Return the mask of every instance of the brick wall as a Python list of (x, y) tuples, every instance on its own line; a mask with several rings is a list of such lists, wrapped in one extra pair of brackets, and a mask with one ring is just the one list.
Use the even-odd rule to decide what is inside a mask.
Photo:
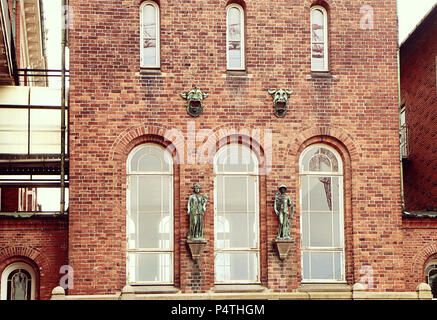
[[(126, 282), (126, 191), (125, 160), (134, 146), (146, 141), (172, 140), (169, 129), (179, 129), (187, 140), (175, 142), (178, 157), (185, 160), (175, 176), (175, 285), (185, 292), (205, 292), (214, 286), (214, 219), (213, 196), (214, 180), (212, 164), (190, 164), (188, 146), (199, 147), (205, 138), (189, 134), (209, 129), (211, 137), (225, 138), (225, 129), (260, 130), (260, 137), (251, 142), (260, 144), (263, 157), (272, 156), (272, 169), (260, 181), (261, 280), (263, 285), (280, 292), (296, 289), (300, 282), (300, 220), (298, 165), (300, 152), (310, 143), (325, 142), (341, 152), (345, 165), (345, 229), (348, 284), (360, 281), (360, 267), (370, 265), (373, 269), (377, 291), (403, 290), (402, 249), (398, 131), (396, 1), (366, 1), (374, 10), (374, 28), (361, 30), (361, 1), (329, 1), (330, 51), (331, 78), (313, 78), (310, 71), (310, 7), (313, 1), (305, 0), (246, 1), (246, 75), (226, 74), (225, 44), (226, 40), (225, 1), (175, 1), (161, 0), (161, 75), (149, 75), (140, 73), (139, 22), (139, 0), (112, 1), (78, 0), (70, 2), (75, 19), (70, 34), (70, 122), (70, 205), (69, 262), (75, 270), (75, 288), (71, 294), (101, 294), (118, 292)], [(197, 267), (190, 257), (185, 241), (188, 225), (186, 205), (194, 183), (199, 183), (210, 198), (205, 219), (205, 238), (209, 241)], [(287, 259), (281, 262), (272, 246), (279, 225), (272, 209), (274, 195), (279, 184), (286, 184), (291, 198), (297, 205), (291, 231), (296, 243)], [(193, 84), (210, 95), (204, 102), (204, 113), (197, 118), (188, 117), (181, 94), (191, 89)], [(281, 88), (294, 91), (289, 101), (289, 112), (284, 119), (273, 115), (272, 99), (267, 90)], [(267, 145), (268, 135), (265, 130), (272, 131), (272, 146)]]
[(67, 264), (67, 254), (68, 224), (66, 219), (45, 217), (21, 218), (3, 217), (0, 217), (0, 275), (6, 266), (14, 262), (21, 261), (26, 262), (34, 268), (37, 275), (36, 287), (40, 289), (36, 293), (36, 299), (50, 299), (53, 288), (59, 285), (63, 274), (60, 274), (60, 267)]
[(417, 219), (403, 219), (404, 249), (404, 260), (405, 272), (408, 276), (406, 278), (406, 289), (412, 291), (416, 289), (418, 283), (425, 282), (426, 278), (425, 271), (426, 266), (430, 259), (437, 257), (437, 219), (423, 218)]
[[(408, 130), (409, 156), (404, 162), (405, 205), (407, 210), (422, 210), (428, 208), (437, 208), (437, 167), (437, 128), (436, 124), (437, 116), (436, 60), (437, 54), (437, 41), (435, 41), (435, 34), (436, 26), (416, 48), (415, 52), (411, 53), (408, 60), (401, 64), (401, 101), (405, 106), (405, 113)], [(403, 50), (408, 53), (407, 48)]]

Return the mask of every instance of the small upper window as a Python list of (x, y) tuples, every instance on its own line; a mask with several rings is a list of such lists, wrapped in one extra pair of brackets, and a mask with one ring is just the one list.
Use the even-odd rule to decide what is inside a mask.
[(150, 68), (160, 68), (160, 50), (159, 46), (160, 42), (159, 7), (155, 2), (146, 1), (141, 4), (140, 9), (140, 21), (141, 29), (140, 27), (141, 55), (141, 67)]
[(320, 6), (315, 6), (311, 8), (311, 71), (328, 71), (328, 48), (327, 13), (326, 9)]
[(227, 7), (227, 41), (226, 45), (227, 49), (227, 70), (245, 70), (244, 61), (245, 60), (244, 53), (244, 13), (243, 9), (240, 5), (236, 4), (232, 4)]

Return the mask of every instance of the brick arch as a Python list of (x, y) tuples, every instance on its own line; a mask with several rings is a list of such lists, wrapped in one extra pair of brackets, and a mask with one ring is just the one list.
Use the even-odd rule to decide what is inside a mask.
[(306, 0), (305, 3), (305, 7), (312, 7), (318, 5), (323, 7), (329, 12), (331, 6), (329, 5), (334, 1), (330, 0)]
[[(138, 141), (143, 137), (150, 137), (150, 140), (161, 140), (170, 142), (175, 152), (174, 156), (179, 158), (184, 156), (183, 150), (184, 150), (185, 139), (177, 138), (175, 131), (164, 128), (161, 124), (160, 126), (156, 125), (140, 125), (138, 126), (134, 126), (127, 129), (116, 138), (110, 149), (109, 160), (112, 161), (118, 162), (125, 158), (125, 156), (135, 145), (134, 141)], [(157, 137), (161, 139), (154, 139), (151, 137)]]
[(28, 263), (33, 262), (38, 268), (38, 272), (41, 276), (43, 275), (52, 274), (51, 266), (47, 258), (43, 253), (36, 249), (31, 247), (25, 246), (12, 246), (0, 250), (0, 272), (2, 272), (6, 266), (13, 262), (20, 261), (20, 257), (25, 257), (23, 261)]
[(304, 130), (296, 136), (295, 140), (287, 145), (288, 156), (297, 155), (304, 146), (309, 145), (308, 142), (311, 139), (317, 137), (318, 142), (323, 142), (325, 136), (327, 141), (333, 138), (342, 144), (343, 144), (346, 150), (349, 155), (352, 162), (356, 162), (360, 160), (361, 151), (359, 147), (355, 145), (354, 141), (351, 135), (342, 129), (336, 127), (330, 126), (328, 127), (311, 127)]
[(411, 276), (416, 275), (421, 275), (417, 277), (424, 278), (424, 275), (425, 267), (429, 260), (433, 258), (436, 258), (437, 254), (437, 242), (433, 242), (423, 247), (417, 252), (413, 258), (413, 263), (410, 268), (410, 274)]

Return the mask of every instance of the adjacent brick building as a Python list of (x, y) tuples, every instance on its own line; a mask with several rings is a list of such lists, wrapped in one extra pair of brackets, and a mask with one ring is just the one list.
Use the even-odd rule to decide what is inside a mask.
[[(435, 272), (437, 233), (437, 223), (436, 219), (437, 215), (437, 141), (436, 137), (437, 131), (436, 119), (437, 113), (437, 77), (436, 73), (437, 55), (437, 41), (435, 35), (437, 31), (437, 6), (434, 6), (416, 28), (400, 46), (400, 67), (401, 119), (403, 127), (403, 152), (402, 156), (405, 211), (403, 217), (405, 265), (410, 267), (409, 273), (413, 275), (408, 281), (408, 285), (411, 289), (414, 285), (413, 282)], [(433, 287), (434, 296), (437, 295), (436, 283)]]

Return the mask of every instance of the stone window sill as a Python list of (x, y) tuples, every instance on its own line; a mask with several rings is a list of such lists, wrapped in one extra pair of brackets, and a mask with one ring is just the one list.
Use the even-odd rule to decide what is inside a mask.
[(170, 294), (174, 293), (175, 294), (181, 291), (177, 288), (173, 286), (157, 285), (131, 285), (131, 286), (134, 290), (135, 294)]
[(352, 290), (352, 286), (348, 285), (345, 283), (319, 283), (321, 284), (315, 283), (302, 283), (300, 287), (298, 289), (299, 292), (351, 292)]
[(266, 290), (266, 288), (258, 284), (243, 284), (245, 285), (240, 284), (236, 285), (230, 284), (224, 284), (222, 285), (215, 285), (213, 289), (214, 293), (231, 293), (258, 292), (262, 292)]
[(156, 68), (141, 68), (140, 71), (140, 75), (143, 76), (161, 76), (166, 75), (160, 71), (162, 70), (160, 69)]
[(245, 79), (246, 78), (252, 78), (253, 75), (252, 74), (248, 74), (246, 70), (227, 70), (223, 75), (222, 73), (222, 77), (227, 78), (241, 78)]
[(336, 79), (336, 77), (332, 75), (330, 71), (312, 71), (310, 75), (307, 76), (307, 79)]

